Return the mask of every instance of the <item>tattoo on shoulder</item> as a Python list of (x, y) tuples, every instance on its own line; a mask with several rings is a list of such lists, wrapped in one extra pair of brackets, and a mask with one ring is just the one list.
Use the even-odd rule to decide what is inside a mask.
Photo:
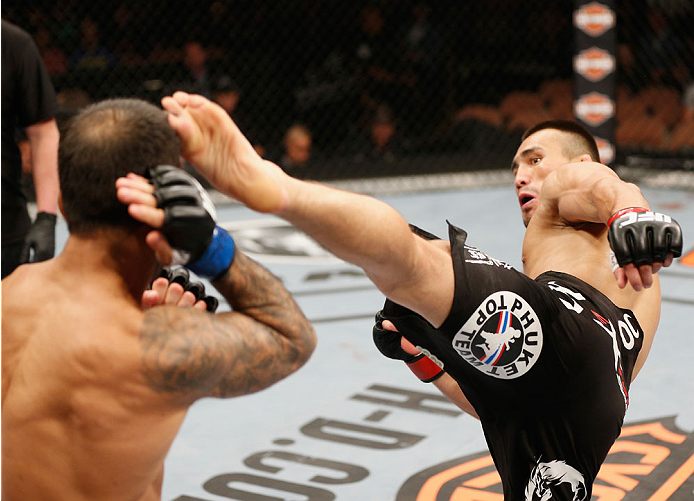
[(219, 332), (212, 316), (193, 311), (174, 308), (161, 307), (151, 309), (146, 313), (140, 336), (142, 351), (142, 373), (150, 388), (158, 392), (206, 393), (210, 390), (209, 386), (227, 367), (233, 356), (233, 342), (227, 333)]
[[(157, 392), (183, 395), (187, 398), (200, 398), (206, 396), (225, 398), (258, 391), (281, 379), (301, 366), (305, 360), (301, 350), (270, 327), (240, 313), (225, 313), (226, 318), (198, 311), (173, 307), (157, 307), (146, 312), (140, 336), (142, 351), (142, 374), (150, 388)], [(234, 317), (233, 321), (228, 320), (230, 315)]]

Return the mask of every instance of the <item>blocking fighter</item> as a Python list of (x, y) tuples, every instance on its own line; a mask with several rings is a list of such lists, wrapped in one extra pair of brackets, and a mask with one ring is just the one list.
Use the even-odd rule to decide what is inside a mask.
[[(45, 262), (23, 265), (2, 282), (2, 491), (4, 499), (123, 500), (158, 500), (161, 496), (164, 459), (190, 405), (202, 397), (228, 398), (262, 390), (297, 370), (308, 359), (316, 343), (312, 327), (277, 278), (236, 249), (230, 236), (215, 224), (210, 200), (195, 179), (178, 167), (180, 144), (163, 111), (143, 100), (123, 99), (104, 101), (84, 109), (71, 122), (59, 147), (60, 205), (71, 233), (60, 256)], [(234, 310), (216, 314), (200, 285), (179, 272), (157, 281), (145, 292), (158, 267), (154, 252), (167, 265), (174, 257), (200, 276), (207, 277)], [(134, 195), (148, 201), (160, 221), (149, 226), (134, 219), (138, 211), (127, 202)], [(160, 243), (174, 244), (175, 253), (158, 253)]]
[[(507, 499), (589, 499), (597, 470), (619, 433), (628, 401), (629, 384), (643, 365), (657, 327), (660, 313), (660, 288), (656, 273), (681, 253), (682, 242), (680, 226), (667, 215), (653, 212), (637, 186), (622, 181), (611, 169), (599, 163), (594, 140), (574, 126), (559, 122), (541, 125), (527, 133), (513, 161), (516, 189), (527, 229), (523, 246), (524, 273), (466, 244), (466, 232), (450, 224), (449, 241), (421, 238), (393, 208), (373, 198), (291, 178), (275, 165), (260, 158), (230, 118), (219, 107), (200, 96), (177, 93), (163, 100), (171, 124), (181, 136), (183, 153), (215, 187), (255, 210), (278, 215), (301, 229), (335, 255), (360, 267), (397, 308), (382, 315), (412, 343), (405, 348), (429, 354), (438, 368), (418, 371), (425, 377), (446, 371), (435, 383), (454, 402), (480, 418)], [(557, 471), (562, 481), (551, 481)]]

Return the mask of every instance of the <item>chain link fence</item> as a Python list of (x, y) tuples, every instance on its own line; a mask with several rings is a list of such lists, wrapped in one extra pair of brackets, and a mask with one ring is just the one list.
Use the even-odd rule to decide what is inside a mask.
[[(65, 118), (89, 102), (117, 96), (136, 96), (154, 102), (177, 89), (203, 93), (225, 107), (260, 152), (297, 177), (328, 180), (507, 169), (524, 129), (543, 119), (573, 119), (573, 87), (575, 64), (573, 3), (542, 0), (431, 1), (287, 0), (178, 0), (174, 2), (89, 2), (81, 0), (2, 2), (2, 16), (32, 33), (56, 86)], [(616, 3), (617, 50), (614, 59), (617, 73), (615, 146), (617, 165), (694, 170), (694, 3), (690, 0), (621, 0)]]

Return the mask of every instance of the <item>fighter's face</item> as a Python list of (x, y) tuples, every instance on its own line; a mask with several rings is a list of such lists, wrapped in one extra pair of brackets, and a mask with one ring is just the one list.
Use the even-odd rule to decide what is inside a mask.
[(523, 221), (526, 227), (539, 204), (539, 198), (542, 185), (546, 177), (556, 169), (570, 162), (570, 159), (563, 154), (561, 141), (563, 132), (552, 129), (543, 129), (533, 134), (524, 140), (519, 147), (512, 163), (512, 167), (515, 178), (514, 184), (522, 212)]

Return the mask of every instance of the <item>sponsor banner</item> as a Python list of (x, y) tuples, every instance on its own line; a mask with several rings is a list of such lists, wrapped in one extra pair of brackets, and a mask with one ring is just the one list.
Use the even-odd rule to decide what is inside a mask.
[(616, 0), (594, 1), (576, 0), (573, 16), (576, 52), (573, 60), (575, 92), (574, 99), (574, 114), (576, 119), (585, 126), (593, 136), (601, 140), (599, 147), (602, 162), (609, 165), (614, 163), (616, 155), (614, 144), (616, 85)]

